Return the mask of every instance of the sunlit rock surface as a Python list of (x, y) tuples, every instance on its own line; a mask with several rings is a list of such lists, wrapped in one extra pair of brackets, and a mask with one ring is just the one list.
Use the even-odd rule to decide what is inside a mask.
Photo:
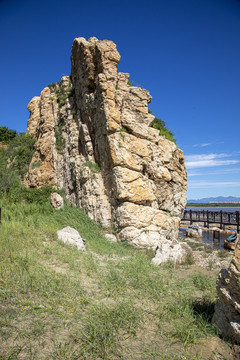
[(64, 76), (59, 84), (45, 88), (39, 97), (34, 97), (28, 105), (30, 116), (27, 133), (37, 136), (36, 148), (25, 183), (30, 186), (38, 187), (48, 184), (57, 184), (66, 191), (66, 195), (70, 202), (84, 209), (90, 218), (100, 222), (104, 227), (116, 227), (118, 239), (128, 241), (138, 247), (156, 247), (162, 237), (172, 240), (177, 238), (180, 219), (186, 203), (187, 178), (183, 152), (172, 142), (159, 135), (159, 131), (151, 127), (154, 117), (148, 110), (148, 104), (152, 101), (148, 90), (132, 86), (128, 82), (129, 74), (117, 72), (120, 56), (113, 41), (105, 40), (77, 38), (73, 41), (71, 60), (72, 64), (71, 77)]

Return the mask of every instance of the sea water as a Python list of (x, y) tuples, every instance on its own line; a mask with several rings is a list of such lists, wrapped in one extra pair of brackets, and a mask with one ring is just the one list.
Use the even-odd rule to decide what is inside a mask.
[[(213, 237), (215, 232), (207, 230), (203, 230), (202, 233), (202, 238), (199, 238), (199, 242), (201, 240), (202, 242), (210, 245), (213, 249), (217, 250), (224, 249), (224, 240), (226, 240), (229, 235), (224, 234), (220, 232), (220, 239), (217, 239)], [(187, 227), (181, 227), (179, 233), (179, 237), (182, 238), (186, 238), (186, 231)]]
[[(224, 234), (220, 231), (220, 239), (217, 239), (213, 237), (215, 232), (207, 230), (203, 230), (202, 233), (202, 242), (211, 245), (212, 248), (216, 250), (223, 249), (224, 249), (224, 240), (226, 240), (229, 235)], [(187, 207), (187, 210), (199, 211), (206, 210), (204, 211), (220, 212), (221, 210), (224, 212), (233, 212), (240, 211), (240, 207), (191, 207)], [(179, 235), (182, 239), (186, 237), (186, 231), (187, 227), (181, 227), (180, 230)]]
[(240, 211), (240, 207), (191, 207), (193, 206), (189, 207), (187, 205), (187, 210), (200, 211), (204, 210), (205, 211), (220, 212), (222, 210), (224, 212), (233, 212), (233, 213), (237, 211)]

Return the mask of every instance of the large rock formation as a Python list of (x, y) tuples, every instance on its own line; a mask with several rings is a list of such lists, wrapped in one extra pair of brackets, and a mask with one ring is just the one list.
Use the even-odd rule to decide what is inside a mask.
[(148, 112), (148, 105), (151, 101), (151, 96), (147, 90), (129, 85), (129, 74), (117, 73), (117, 67), (120, 60), (120, 56), (114, 43), (106, 40), (100, 41), (91, 37), (88, 42), (83, 38), (76, 38), (73, 43), (71, 59), (72, 63), (71, 76), (64, 76), (59, 84), (53, 84), (43, 90), (40, 97), (33, 97), (28, 106), (30, 116), (27, 133), (37, 135), (36, 151), (32, 160), (26, 182), (29, 186), (38, 187), (47, 184), (57, 184), (66, 190), (66, 195), (70, 202), (84, 209), (88, 215), (106, 227), (116, 227), (120, 239), (126, 240), (135, 245), (147, 247), (156, 246), (163, 237), (171, 240), (177, 238), (180, 220), (186, 201), (187, 180), (183, 152), (172, 142), (159, 135), (159, 131), (151, 127), (155, 117)]
[(217, 280), (217, 290), (219, 299), (215, 307), (215, 312), (213, 317), (213, 321), (218, 327), (221, 333), (224, 337), (239, 343), (240, 345), (240, 242), (238, 241), (233, 258), (228, 269), (222, 269)]

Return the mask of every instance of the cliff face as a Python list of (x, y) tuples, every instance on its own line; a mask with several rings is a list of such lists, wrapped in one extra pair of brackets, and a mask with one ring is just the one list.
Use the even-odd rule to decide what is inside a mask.
[(175, 239), (178, 234), (179, 223), (186, 201), (187, 179), (183, 152), (172, 142), (159, 135), (159, 131), (151, 127), (154, 117), (148, 111), (148, 103), (152, 102), (148, 90), (132, 86), (128, 82), (129, 74), (117, 73), (117, 67), (120, 60), (120, 56), (114, 43), (106, 40), (102, 41), (92, 38), (87, 41), (83, 38), (78, 38), (73, 41), (71, 60), (72, 64), (71, 77), (64, 76), (59, 84), (46, 87), (42, 92), (40, 97), (33, 97), (28, 106), (30, 114), (27, 132), (37, 136), (36, 151), (31, 163), (26, 183), (30, 186), (38, 187), (47, 184), (57, 184), (65, 189), (67, 197), (72, 203), (83, 208), (88, 215), (106, 227), (115, 226), (120, 239), (126, 240), (137, 246), (155, 247), (162, 238)]

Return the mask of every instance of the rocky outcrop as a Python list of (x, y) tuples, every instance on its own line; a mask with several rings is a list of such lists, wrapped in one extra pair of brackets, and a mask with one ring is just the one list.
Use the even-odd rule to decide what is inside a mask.
[(148, 105), (151, 101), (151, 96), (147, 90), (129, 85), (129, 74), (117, 73), (117, 67), (120, 60), (120, 56), (114, 43), (106, 40), (100, 41), (91, 37), (88, 42), (83, 38), (78, 38), (73, 41), (71, 60), (72, 64), (71, 77), (64, 76), (59, 84), (52, 84), (43, 90), (40, 97), (33, 98), (28, 106), (30, 112), (27, 133), (37, 135), (36, 151), (31, 163), (26, 184), (37, 187), (47, 184), (55, 184), (65, 189), (67, 197), (71, 203), (83, 208), (90, 218), (94, 219), (106, 227), (116, 227), (118, 238), (128, 241), (134, 245), (145, 247), (157, 246), (162, 237), (172, 240), (177, 238), (180, 220), (186, 201), (187, 180), (183, 152), (172, 142), (159, 135), (159, 130), (152, 127), (154, 116), (149, 113)]
[(234, 256), (229, 266), (228, 270), (222, 269), (217, 280), (217, 285), (218, 301), (215, 307), (215, 312), (213, 318), (213, 323), (215, 323), (224, 337), (234, 341), (235, 342), (240, 343), (240, 243), (239, 241), (236, 247)]

